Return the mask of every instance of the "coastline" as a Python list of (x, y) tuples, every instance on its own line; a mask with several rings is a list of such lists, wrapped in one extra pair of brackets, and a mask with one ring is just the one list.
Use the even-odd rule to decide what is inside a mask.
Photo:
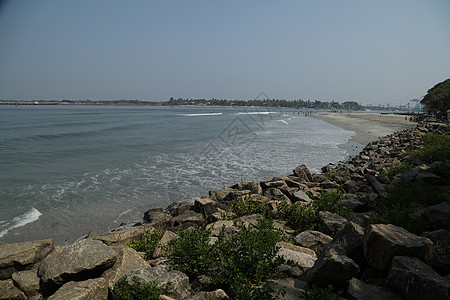
[(406, 129), (417, 126), (416, 122), (405, 121), (405, 116), (401, 115), (373, 113), (338, 113), (322, 112), (312, 116), (315, 118), (322, 120), (339, 127), (355, 132), (355, 135), (350, 138), (349, 143), (355, 142), (364, 145), (364, 146), (371, 142), (376, 140), (381, 137)]

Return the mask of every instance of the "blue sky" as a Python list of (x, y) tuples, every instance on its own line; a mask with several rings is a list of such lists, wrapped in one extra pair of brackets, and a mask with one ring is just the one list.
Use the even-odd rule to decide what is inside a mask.
[(450, 77), (450, 0), (388, 0), (366, 1), (361, 0), (273, 1), (199, 1), (156, 1), (16, 0), (0, 2), (0, 99), (133, 99), (165, 101), (172, 97), (183, 97), (231, 99), (253, 99), (262, 91), (271, 98), (335, 101), (355, 100), (363, 104), (404, 104), (411, 99), (421, 97), (435, 84)]

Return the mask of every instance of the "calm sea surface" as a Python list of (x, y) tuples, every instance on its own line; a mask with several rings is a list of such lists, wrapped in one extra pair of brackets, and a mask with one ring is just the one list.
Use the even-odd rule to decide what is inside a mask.
[(328, 163), (346, 159), (348, 153), (338, 145), (346, 143), (354, 133), (313, 118), (303, 117), (303, 111), (251, 108), (72, 106), (0, 106), (0, 242), (14, 242), (53, 237), (58, 245), (71, 242), (92, 230), (101, 233), (125, 223), (140, 219), (148, 208), (165, 207), (172, 202), (191, 201), (213, 190), (241, 182), (268, 180), (275, 176), (289, 175), (296, 166), (304, 163), (314, 172)]

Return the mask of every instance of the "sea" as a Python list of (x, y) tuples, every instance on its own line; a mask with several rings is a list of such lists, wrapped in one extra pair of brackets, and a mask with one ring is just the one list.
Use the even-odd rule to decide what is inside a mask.
[(209, 192), (241, 182), (262, 181), (290, 174), (297, 165), (304, 164), (314, 173), (327, 164), (346, 160), (350, 155), (349, 139), (355, 133), (309, 116), (315, 113), (306, 110), (248, 107), (132, 106), (58, 105), (14, 106), (0, 106), (0, 241), (6, 243), (52, 238), (57, 245), (66, 245), (91, 232), (102, 233), (117, 227), (123, 223), (130, 224), (141, 220), (145, 211), (152, 208), (166, 208), (171, 202), (192, 201)]

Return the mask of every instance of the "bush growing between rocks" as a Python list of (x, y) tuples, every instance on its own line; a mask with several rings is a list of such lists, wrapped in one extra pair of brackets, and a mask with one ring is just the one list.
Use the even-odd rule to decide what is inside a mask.
[(435, 133), (429, 133), (424, 136), (424, 140), (425, 144), (423, 148), (415, 150), (410, 154), (411, 158), (415, 159), (419, 159), (425, 162), (442, 161), (450, 162), (450, 135), (441, 134)]
[(213, 253), (216, 258), (217, 264), (217, 276), (213, 278), (212, 284), (221, 287), (225, 287), (234, 299), (275, 299), (273, 294), (274, 290), (264, 281), (273, 276), (279, 266), (285, 262), (283, 258), (276, 255), (279, 249), (275, 244), (281, 240), (281, 233), (273, 228), (272, 221), (267, 218), (263, 218), (258, 221), (258, 226), (237, 224), (238, 230), (236, 234), (230, 236), (226, 236), (224, 230), (221, 231)]
[(338, 189), (330, 192), (322, 192), (317, 199), (313, 202), (313, 206), (317, 212), (320, 211), (327, 211), (338, 214), (344, 217), (347, 217), (351, 210), (351, 209), (341, 206), (341, 202), (343, 198), (343, 194), (342, 191)]
[(265, 210), (264, 204), (253, 199), (252, 199), (250, 195), (246, 195), (243, 199), (241, 198), (235, 198), (232, 202), (229, 208), (227, 209), (225, 219), (229, 219), (228, 215), (229, 216), (233, 214), (232, 213), (236, 214), (238, 217), (241, 216), (254, 214), (263, 213)]
[(414, 166), (411, 164), (407, 162), (400, 162), (396, 163), (392, 163), (386, 166), (381, 172), (381, 174), (387, 176), (391, 181), (394, 177), (394, 176), (400, 173), (403, 173), (407, 171), (412, 169)]
[(161, 291), (155, 283), (149, 284), (142, 283), (137, 276), (133, 276), (131, 285), (124, 277), (120, 279), (114, 288), (113, 293), (113, 299), (122, 300), (139, 300), (143, 299), (148, 300), (155, 300), (159, 299), (160, 295), (168, 293), (168, 289)]
[(419, 234), (430, 228), (430, 226), (417, 212), (417, 208), (421, 206), (427, 206), (439, 203), (443, 201), (442, 197), (440, 195), (440, 190), (435, 186), (419, 181), (414, 182), (399, 182), (394, 188), (386, 197), (380, 197), (373, 201), (368, 202), (368, 205), (376, 212), (376, 216), (371, 219), (371, 223), (378, 223), (391, 224), (402, 227), (411, 232)]
[(300, 232), (308, 230), (313, 230), (318, 228), (320, 220), (318, 216), (318, 211), (327, 211), (339, 214), (345, 218), (351, 210), (341, 205), (343, 193), (339, 190), (329, 192), (322, 192), (316, 200), (310, 204), (298, 202), (291, 204), (284, 200), (280, 200), (280, 205), (276, 217), (286, 221), (288, 226), (296, 230), (296, 232)]
[(210, 241), (211, 230), (201, 227), (191, 230), (180, 230), (177, 237), (169, 242), (168, 250), (170, 258), (174, 259), (173, 267), (187, 274), (191, 279), (208, 271), (213, 272), (214, 276), (209, 284), (223, 289), (234, 299), (275, 299), (273, 295), (274, 291), (265, 281), (273, 275), (281, 264), (285, 262), (282, 258), (277, 256), (278, 248), (275, 244), (281, 240), (281, 233), (273, 228), (272, 220), (265, 218), (258, 220), (258, 226), (246, 226), (242, 223), (234, 225), (239, 229), (236, 233), (230, 236), (225, 234), (224, 227), (220, 233), (217, 241), (211, 246)]
[(144, 232), (140, 240), (134, 241), (127, 244), (130, 247), (140, 252), (145, 252), (146, 258), (147, 259), (151, 258), (155, 249), (157, 247), (162, 235), (161, 231), (155, 228), (151, 230)]
[(294, 229), (298, 232), (309, 230), (313, 230), (316, 226), (318, 222), (318, 218), (314, 209), (311, 204), (303, 204), (299, 202), (291, 204), (283, 200), (280, 204), (278, 212), (278, 217), (286, 221), (288, 226)]
[(176, 234), (179, 236), (169, 241), (167, 249), (170, 257), (174, 259), (174, 268), (184, 273), (191, 278), (206, 271), (215, 263), (211, 254), (213, 247), (210, 242), (211, 229), (206, 229), (206, 225), (190, 230), (180, 228)]
[(331, 285), (326, 286), (328, 287), (320, 287), (316, 285), (313, 285), (311, 289), (303, 292), (303, 296), (302, 294), (304, 300), (336, 300), (338, 296), (333, 293), (333, 286)]

